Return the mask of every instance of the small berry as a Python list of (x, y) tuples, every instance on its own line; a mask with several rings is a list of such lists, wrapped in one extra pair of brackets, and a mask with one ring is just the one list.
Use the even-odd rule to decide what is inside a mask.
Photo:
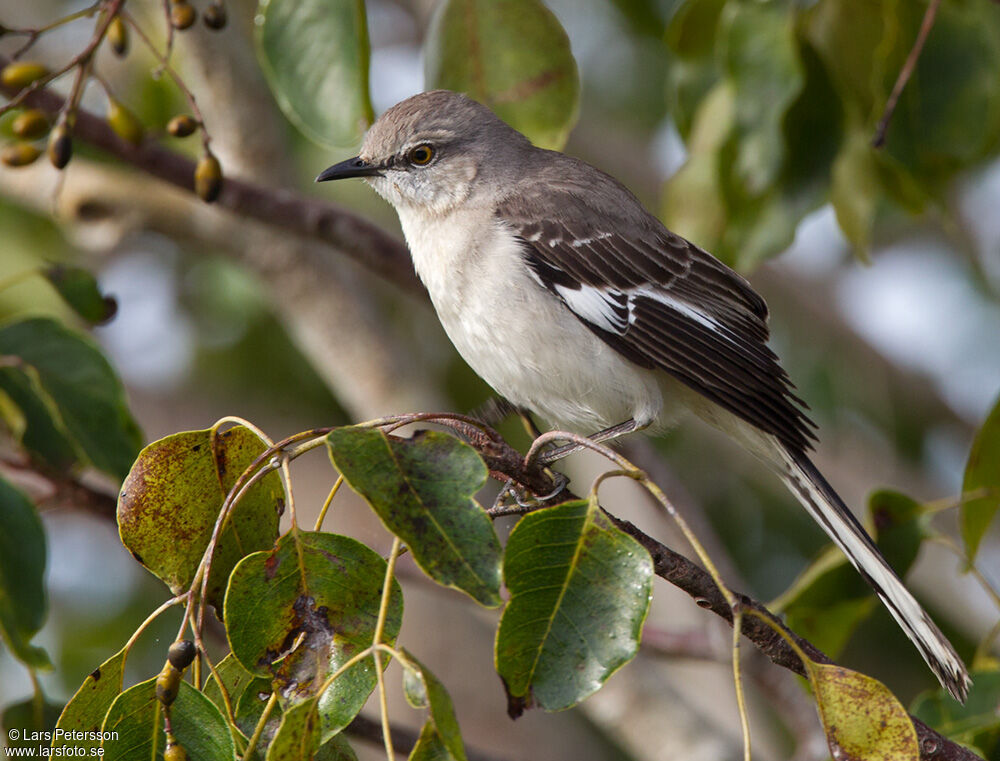
[(39, 148), (31, 143), (21, 142), (16, 142), (6, 145), (0, 152), (0, 162), (9, 167), (19, 167), (26, 166), (34, 162), (39, 156), (41, 152)]
[(107, 33), (107, 37), (114, 53), (119, 57), (123, 57), (127, 54), (129, 46), (129, 41), (128, 30), (124, 22), (120, 16), (116, 15), (111, 21)]
[(167, 132), (172, 136), (181, 138), (189, 136), (197, 130), (198, 126), (198, 122), (193, 118), (185, 114), (174, 116), (167, 125)]
[(171, 9), (170, 16), (171, 23), (174, 28), (178, 30), (183, 30), (188, 28), (194, 24), (197, 19), (197, 13), (193, 6), (186, 2), (174, 4)]
[(158, 701), (165, 706), (170, 706), (176, 698), (179, 692), (181, 681), (181, 672), (168, 663), (159, 674), (156, 680), (156, 696)]
[(142, 141), (145, 131), (142, 124), (132, 113), (116, 100), (110, 99), (107, 120), (112, 130), (124, 140), (137, 146)]
[(220, 194), (223, 178), (219, 161), (210, 153), (206, 152), (199, 161), (196, 167), (194, 178), (195, 193), (204, 201), (210, 203), (215, 201)]
[(165, 748), (163, 757), (164, 761), (187, 761), (188, 757), (184, 748), (180, 744), (174, 743), (169, 743)]
[(168, 662), (175, 668), (180, 671), (185, 670), (193, 661), (196, 654), (196, 648), (193, 642), (189, 640), (179, 640), (170, 645), (168, 652)]
[(206, 26), (211, 29), (217, 31), (223, 29), (227, 24), (227, 13), (225, 8), (221, 3), (213, 2), (206, 9), (203, 14), (203, 20)]
[(66, 124), (57, 124), (50, 134), (47, 151), (51, 163), (58, 169), (63, 169), (68, 163), (72, 154), (72, 139)]
[(13, 62), (4, 67), (0, 73), (0, 82), (3, 86), (14, 89), (21, 89), (44, 77), (49, 73), (49, 69), (42, 64), (33, 62)]
[(11, 126), (13, 134), (20, 138), (27, 140), (34, 140), (42, 137), (48, 133), (50, 127), (50, 123), (46, 114), (40, 110), (36, 109), (28, 109), (19, 114), (14, 120)]

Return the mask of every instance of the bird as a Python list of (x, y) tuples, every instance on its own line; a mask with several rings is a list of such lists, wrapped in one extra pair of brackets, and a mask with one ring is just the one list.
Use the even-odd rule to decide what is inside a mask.
[(503, 398), (559, 427), (604, 439), (646, 429), (654, 434), (669, 428), (686, 409), (724, 432), (775, 471), (802, 505), (868, 582), (943, 685), (958, 700), (964, 702), (971, 683), (964, 664), (946, 638), (880, 554), (874, 541), (808, 456), (815, 440), (814, 427), (777, 356), (769, 347), (768, 307), (746, 279), (704, 250), (666, 228), (621, 182), (578, 158), (536, 146), (487, 107), (461, 93), (437, 89), (412, 96), (387, 109), (366, 131), (359, 154), (321, 171), (316, 182), (361, 177), (396, 210), (416, 270), (452, 343), (469, 366)]

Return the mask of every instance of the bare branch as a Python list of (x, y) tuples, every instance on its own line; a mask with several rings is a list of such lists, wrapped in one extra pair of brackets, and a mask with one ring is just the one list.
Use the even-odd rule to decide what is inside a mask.
[(26, 458), (16, 458), (5, 456), (0, 461), (0, 473), (24, 490), (42, 509), (55, 508), (67, 508), (90, 513), (98, 517), (114, 521), (116, 517), (117, 502), (115, 496), (92, 486), (69, 474), (55, 471), (40, 464), (31, 462)]

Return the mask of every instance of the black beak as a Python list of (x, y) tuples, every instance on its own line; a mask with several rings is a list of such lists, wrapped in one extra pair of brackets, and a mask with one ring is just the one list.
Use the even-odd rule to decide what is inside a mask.
[(362, 177), (381, 176), (382, 172), (379, 168), (370, 164), (358, 156), (344, 161), (327, 168), (316, 177), (316, 182)]

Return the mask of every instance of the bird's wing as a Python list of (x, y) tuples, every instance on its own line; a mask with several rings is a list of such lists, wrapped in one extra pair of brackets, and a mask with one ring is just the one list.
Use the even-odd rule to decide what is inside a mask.
[[(557, 296), (578, 319), (619, 353), (643, 367), (660, 368), (719, 405), (799, 451), (809, 449), (813, 426), (800, 407), (806, 406), (792, 393), (793, 386), (768, 346), (767, 308), (763, 300), (741, 276), (698, 247), (667, 230), (630, 195), (627, 208), (595, 208), (582, 199), (595, 197), (594, 193), (578, 193), (568, 182), (555, 181), (512, 195), (498, 207), (497, 217), (522, 243), (525, 262), (535, 279)], [(605, 175), (595, 172), (596, 182), (615, 182)]]

